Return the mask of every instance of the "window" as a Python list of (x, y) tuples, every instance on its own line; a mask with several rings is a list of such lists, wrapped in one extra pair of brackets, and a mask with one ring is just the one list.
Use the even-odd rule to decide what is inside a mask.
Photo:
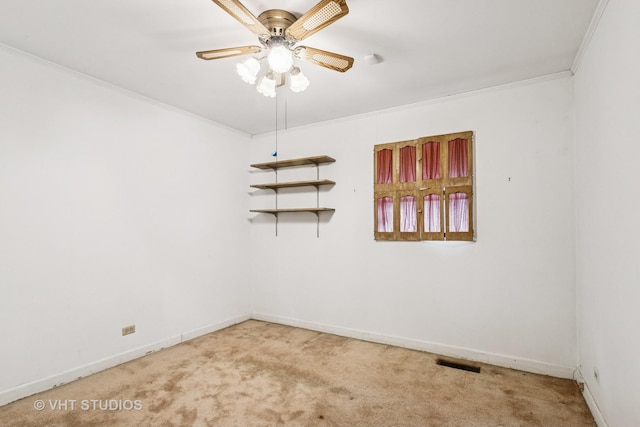
[(419, 138), (415, 140), (376, 145), (374, 151), (374, 235), (376, 240), (414, 241), (419, 240), (474, 240), (473, 189), (473, 131)]

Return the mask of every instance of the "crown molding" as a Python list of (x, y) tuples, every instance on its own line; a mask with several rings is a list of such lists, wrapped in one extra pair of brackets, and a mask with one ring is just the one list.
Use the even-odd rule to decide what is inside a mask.
[(610, 0), (600, 0), (587, 30), (576, 55), (574, 59), (573, 63), (570, 69), (573, 74), (577, 72), (583, 57), (587, 50), (591, 42), (593, 36), (598, 26), (606, 8)]

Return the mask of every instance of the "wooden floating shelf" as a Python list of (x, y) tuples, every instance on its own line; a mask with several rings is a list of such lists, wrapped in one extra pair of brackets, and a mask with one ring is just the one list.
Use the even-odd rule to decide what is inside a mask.
[(321, 212), (333, 212), (336, 210), (333, 208), (290, 208), (288, 209), (260, 209), (250, 210), (250, 212), (261, 213), (265, 213), (270, 214), (277, 215), (281, 213), (295, 213), (304, 212), (313, 213), (317, 215)]
[[(334, 181), (323, 179), (319, 179), (319, 165), (335, 162), (335, 159), (325, 155), (315, 156), (262, 163), (252, 164), (249, 167), (265, 170), (270, 170), (275, 172), (277, 181), (277, 170), (283, 168), (302, 166), (315, 166), (317, 173), (317, 179), (300, 181), (277, 182), (250, 185), (251, 188), (266, 189), (274, 190), (276, 200), (275, 205), (278, 206), (278, 189), (284, 188), (305, 187), (315, 187), (319, 205), (320, 186), (329, 185), (336, 185)], [(307, 208), (264, 209), (253, 209), (249, 212), (256, 213), (261, 213), (275, 215), (276, 237), (278, 234), (278, 218), (279, 214), (295, 213), (311, 213), (317, 216), (317, 237), (319, 237), (320, 217), (320, 213), (325, 212), (334, 212), (335, 208), (314, 207)]]
[(282, 168), (299, 166), (308, 165), (316, 165), (327, 163), (332, 163), (336, 160), (328, 156), (312, 156), (314, 157), (309, 157), (294, 159), (262, 163), (254, 164), (250, 164), (251, 167), (265, 170), (272, 169), (278, 169)]
[(250, 187), (254, 188), (263, 189), (270, 189), (275, 190), (281, 188), (306, 187), (304, 186), (315, 186), (315, 187), (323, 185), (335, 185), (335, 182), (330, 180), (308, 180), (306, 181), (297, 181), (276, 183), (258, 184), (251, 185)]

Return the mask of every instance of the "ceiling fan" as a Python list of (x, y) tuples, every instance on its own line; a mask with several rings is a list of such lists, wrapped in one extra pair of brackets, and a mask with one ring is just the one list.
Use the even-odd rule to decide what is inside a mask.
[(310, 82), (293, 63), (294, 57), (335, 71), (344, 72), (352, 67), (354, 58), (306, 46), (296, 46), (296, 44), (348, 14), (349, 10), (345, 0), (322, 0), (299, 18), (287, 11), (278, 9), (265, 10), (257, 18), (238, 0), (211, 0), (258, 36), (261, 46), (243, 46), (195, 52), (200, 59), (210, 60), (252, 54), (264, 54), (264, 57), (252, 57), (237, 65), (237, 71), (243, 80), (254, 85), (261, 70), (260, 62), (266, 59), (267, 65), (266, 72), (256, 89), (265, 96), (275, 97), (275, 88), (286, 84), (286, 75), (289, 76), (291, 90), (298, 92), (305, 90)]

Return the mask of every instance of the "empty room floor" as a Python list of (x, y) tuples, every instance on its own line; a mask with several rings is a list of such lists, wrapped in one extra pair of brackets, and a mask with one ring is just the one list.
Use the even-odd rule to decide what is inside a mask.
[(149, 355), (42, 393), (0, 407), (0, 426), (275, 426), (280, 425), (303, 426), (596, 426), (575, 382), (478, 363), (470, 363), (481, 372), (458, 369), (438, 364), (439, 357), (433, 354), (260, 321), (250, 320)]

